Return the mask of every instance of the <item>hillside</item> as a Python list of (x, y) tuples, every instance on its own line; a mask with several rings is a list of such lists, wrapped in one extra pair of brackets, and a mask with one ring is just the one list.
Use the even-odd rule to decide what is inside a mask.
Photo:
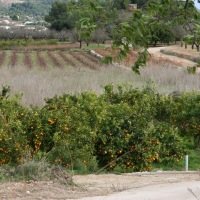
[[(0, 15), (5, 16), (3, 15), (7, 15), (11, 16), (16, 15), (20, 16), (20, 20), (22, 20), (26, 17), (25, 16), (37, 17), (41, 17), (43, 18), (49, 11), (51, 7), (52, 3), (56, 2), (55, 1), (55, 0), (15, 0), (0, 0)], [(66, 0), (61, 0), (64, 1), (68, 1)]]
[(32, 0), (0, 0), (0, 3), (4, 5), (8, 5), (14, 3), (21, 3), (25, 2), (40, 3), (51, 4), (56, 0), (36, 0), (38, 1)]
[(26, 0), (0, 0), (0, 4), (1, 3), (6, 5), (14, 3), (20, 3), (28, 1)]

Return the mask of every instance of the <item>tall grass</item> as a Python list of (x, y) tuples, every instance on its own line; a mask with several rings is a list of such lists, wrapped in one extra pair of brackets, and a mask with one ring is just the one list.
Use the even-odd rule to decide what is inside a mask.
[(199, 74), (192, 75), (187, 73), (187, 69), (182, 69), (176, 68), (165, 63), (162, 63), (152, 66), (152, 64), (144, 68), (141, 68), (141, 75), (139, 76), (135, 74), (128, 68), (126, 69), (114, 66), (101, 67), (99, 71), (86, 68), (81, 68), (83, 67), (75, 68), (71, 67), (62, 69), (48, 69), (44, 71), (35, 69), (33, 70), (29, 70), (22, 66), (17, 68), (10, 68), (4, 67), (0, 68), (0, 85), (10, 85), (12, 93), (23, 93), (22, 103), (27, 105), (29, 104), (40, 105), (44, 105), (44, 99), (65, 93), (72, 93), (81, 92), (87, 90), (94, 90), (98, 93), (102, 92), (102, 86), (109, 83), (113, 83), (115, 85), (128, 83), (134, 87), (138, 88), (142, 88), (151, 80), (155, 85), (157, 92), (164, 94), (169, 94), (174, 91), (183, 92), (194, 90), (200, 90), (200, 78)]

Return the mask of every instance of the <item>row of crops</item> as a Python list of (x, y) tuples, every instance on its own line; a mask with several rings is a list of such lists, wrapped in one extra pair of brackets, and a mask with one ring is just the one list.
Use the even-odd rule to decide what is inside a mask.
[(101, 66), (101, 62), (99, 59), (88, 52), (80, 51), (81, 52), (67, 51), (25, 51), (21, 52), (17, 51), (2, 51), (0, 54), (0, 67), (4, 66), (15, 67), (19, 66), (23, 66), (29, 69), (33, 69), (35, 66), (39, 66), (42, 69), (48, 69), (48, 67), (52, 66), (58, 68), (63, 68), (67, 66), (78, 67), (87, 67), (91, 69), (97, 69)]

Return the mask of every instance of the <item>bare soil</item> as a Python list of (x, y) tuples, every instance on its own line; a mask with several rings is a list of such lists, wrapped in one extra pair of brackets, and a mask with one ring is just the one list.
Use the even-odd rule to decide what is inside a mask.
[(159, 47), (149, 48), (149, 52), (154, 60), (166, 60), (172, 62), (178, 66), (180, 67), (184, 67), (184, 68), (193, 66), (197, 65), (197, 62), (200, 58), (200, 52), (198, 52), (194, 49), (191, 49), (191, 47), (188, 47), (186, 50), (185, 48), (180, 46), (181, 45), (173, 45), (171, 46)]
[(157, 185), (167, 183), (172, 183), (198, 181), (200, 180), (200, 172), (163, 172), (149, 173), (145, 173), (131, 173), (118, 175), (114, 174), (104, 174), (96, 175), (92, 174), (88, 175), (77, 175), (73, 176), (74, 185), (68, 185), (60, 183), (56, 181), (32, 181), (12, 182), (8, 182), (0, 183), (0, 199), (3, 200), (52, 200), (56, 200), (63, 199), (61, 200), (78, 199), (83, 197), (96, 196), (100, 196), (115, 193), (129, 189), (145, 187), (151, 185)]
[[(185, 68), (195, 66), (197, 65), (198, 60), (200, 60), (200, 52), (196, 52), (198, 51), (196, 49), (192, 49), (188, 44), (188, 48), (186, 50), (184, 47), (180, 47), (182, 46), (178, 44), (176, 45), (164, 46), (154, 47), (150, 47), (148, 50), (150, 54), (149, 61), (150, 65), (152, 62), (152, 65), (164, 62), (170, 63), (168, 64), (175, 67), (181, 67)], [(121, 64), (127, 67), (133, 65), (133, 64), (137, 59), (137, 54), (135, 51), (131, 51), (128, 55), (126, 59), (121, 62)], [(95, 49), (95, 51), (99, 54), (103, 56), (109, 55), (113, 55), (112, 56), (117, 54), (117, 51), (114, 51), (110, 48), (108, 47), (104, 49)], [(200, 72), (200, 69), (196, 70)]]

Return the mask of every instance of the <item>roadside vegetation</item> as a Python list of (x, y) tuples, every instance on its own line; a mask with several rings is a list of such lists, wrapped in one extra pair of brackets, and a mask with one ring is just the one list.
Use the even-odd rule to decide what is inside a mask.
[[(165, 6), (173, 2), (176, 9), (180, 10), (182, 3), (169, 0), (158, 2), (162, 9), (157, 11), (158, 1), (153, 0), (148, 4), (142, 1), (141, 9), (133, 12), (127, 11), (128, 1), (92, 1), (76, 1), (62, 2), (56, 1), (45, 18), (51, 30), (45, 31), (21, 31), (15, 33), (5, 30), (0, 33), (0, 49), (0, 82), (2, 86), (0, 97), (0, 179), (3, 180), (7, 177), (15, 179), (40, 179), (44, 175), (49, 179), (59, 172), (86, 173), (116, 172), (118, 173), (144, 171), (184, 169), (184, 156), (188, 153), (191, 159), (190, 169), (199, 170), (200, 126), (199, 87), (200, 89), (199, 75), (177, 67), (181, 64), (163, 59), (157, 60), (150, 58), (147, 50), (149, 45), (168, 44), (182, 38), (175, 30), (184, 20), (187, 25), (191, 23), (189, 16), (195, 21), (196, 12), (181, 16), (174, 27), (173, 22), (166, 23), (165, 14), (171, 15), (171, 8)], [(105, 66), (99, 58), (89, 53), (91, 49), (104, 56), (111, 63)], [(192, 2), (187, 0), (184, 7), (185, 12), (194, 9)], [(195, 33), (195, 39), (191, 42), (198, 48), (197, 27), (190, 34)], [(164, 15), (161, 11), (165, 7), (167, 11)], [(190, 45), (191, 40), (182, 40)], [(146, 64), (146, 68), (138, 69)], [(62, 173), (62, 177), (69, 176)], [(109, 47), (111, 42), (113, 49)], [(107, 41), (111, 41), (108, 45)]]
[(3, 86), (1, 98), (1, 150), (0, 160), (2, 166), (9, 165), (11, 166), (26, 163), (27, 157), (30, 161), (36, 159), (44, 159), (48, 162), (54, 165), (60, 165), (74, 172), (88, 173), (102, 171), (130, 172), (139, 171), (150, 171), (165, 165), (164, 169), (183, 169), (183, 165), (178, 163), (183, 162), (186, 154), (191, 153), (192, 169), (198, 169), (199, 166), (197, 161), (199, 145), (199, 110), (198, 106), (199, 96), (199, 92), (192, 92), (180, 94), (162, 95), (155, 92), (151, 85), (146, 86), (143, 90), (134, 89), (130, 86), (118, 86), (118, 89), (114, 89), (113, 85), (109, 84), (104, 87), (104, 92), (100, 94), (93, 92), (85, 92), (73, 94), (65, 94), (51, 98), (46, 98), (44, 106), (37, 107), (37, 106), (26, 107), (21, 104), (19, 95), (8, 98), (10, 87)]

